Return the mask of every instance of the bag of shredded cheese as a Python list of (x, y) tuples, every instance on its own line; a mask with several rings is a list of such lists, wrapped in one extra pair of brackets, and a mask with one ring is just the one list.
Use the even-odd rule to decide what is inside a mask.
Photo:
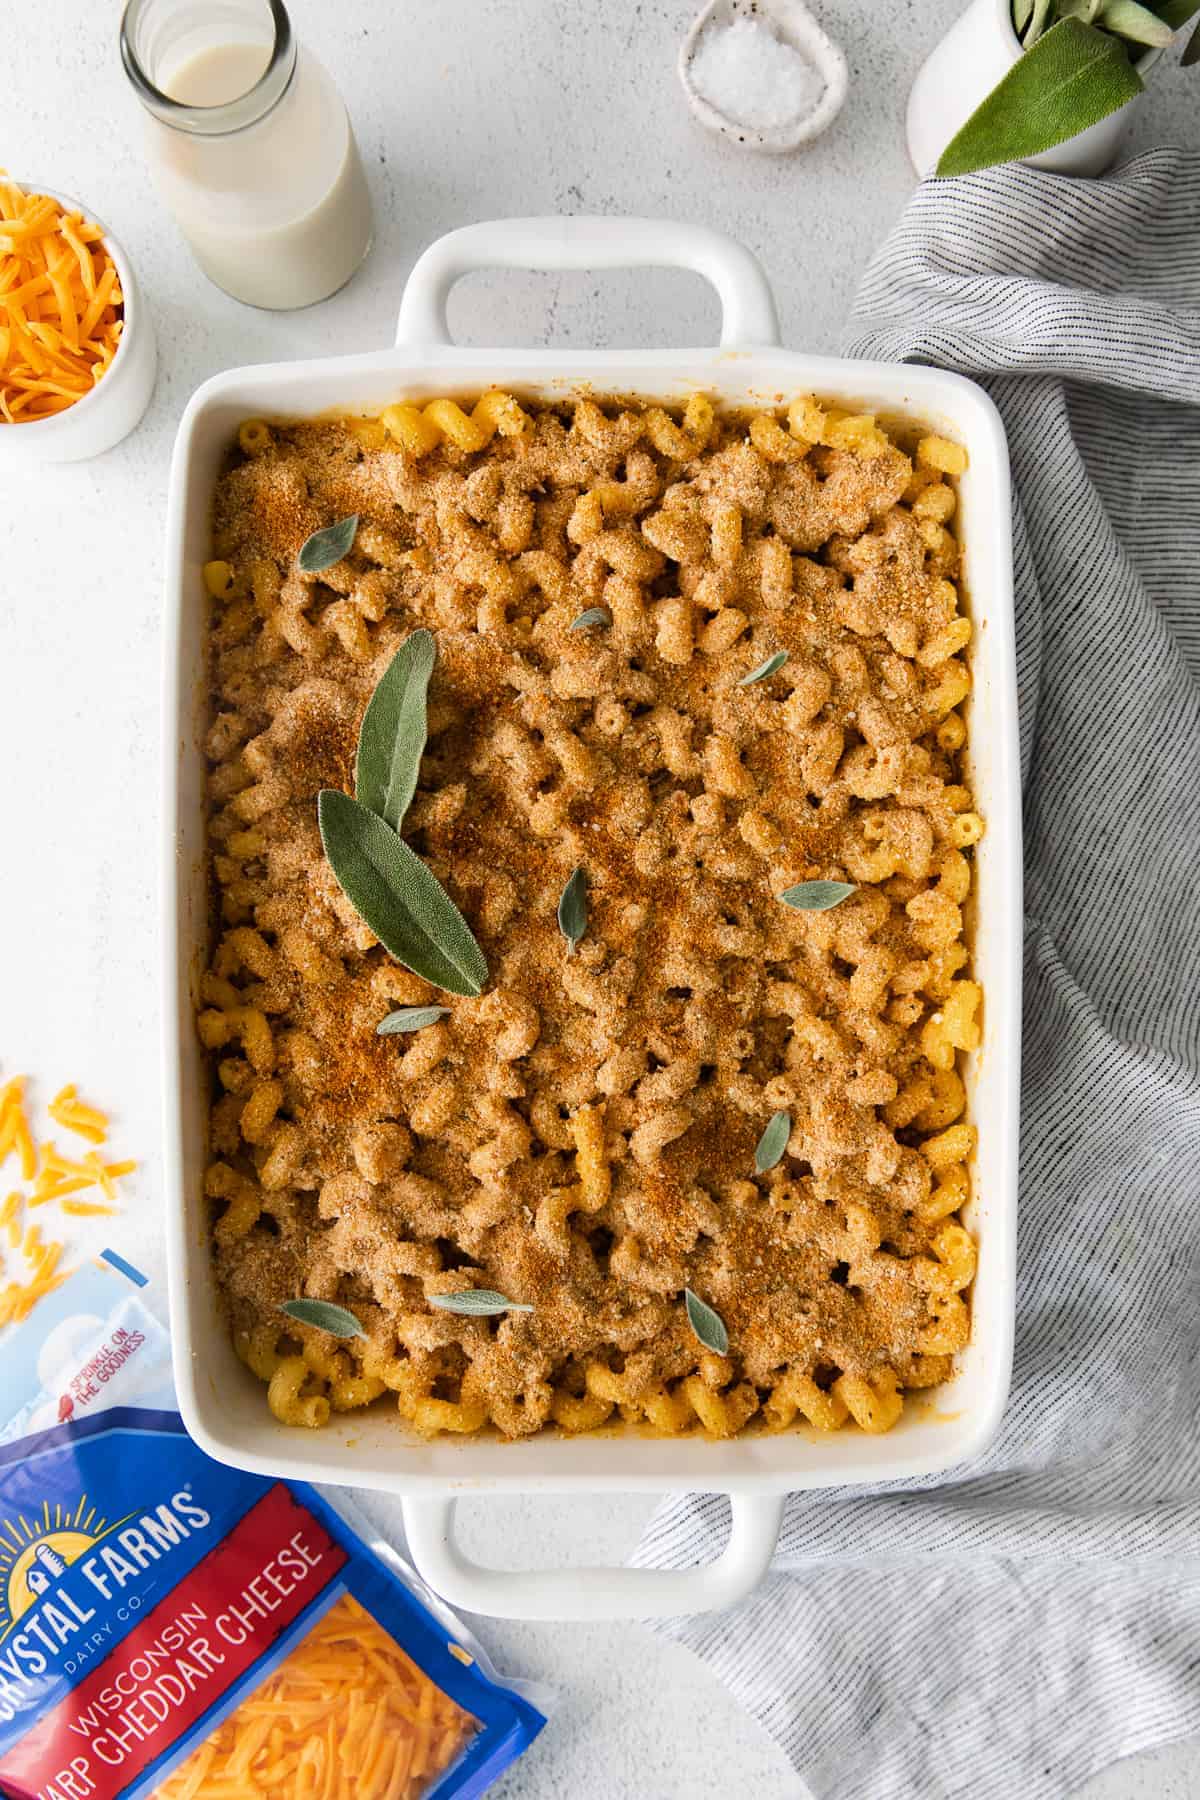
[(0, 1793), (8, 1800), (250, 1800), (410, 1800), (479, 1794), (524, 1750), (544, 1725), (545, 1696), (496, 1677), (473, 1640), (386, 1545), (368, 1540), (314, 1489), (234, 1471), (206, 1457), (188, 1437), (175, 1407), (167, 1335), (135, 1291), (145, 1278), (109, 1251), (54, 1291), (3, 1345), (0, 1381)]

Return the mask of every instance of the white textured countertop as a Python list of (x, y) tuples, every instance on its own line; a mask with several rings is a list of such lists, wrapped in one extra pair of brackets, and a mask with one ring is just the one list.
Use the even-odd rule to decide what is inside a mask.
[[(341, 296), (309, 312), (275, 316), (239, 307), (200, 277), (146, 179), (135, 103), (125, 89), (116, 48), (116, 7), (53, 3), (24, 9), (10, 33), (2, 160), (14, 175), (76, 194), (113, 227), (138, 267), (159, 332), (162, 372), (149, 415), (134, 438), (98, 462), (0, 482), (0, 749), (4, 802), (0, 928), (0, 1076), (24, 1068), (45, 1081), (40, 1100), (68, 1078), (117, 1112), (119, 1151), (143, 1157), (129, 1212), (109, 1238), (157, 1275), (161, 1270), (158, 869), (160, 534), (170, 442), (185, 399), (202, 378), (233, 364), (377, 347), (390, 341), (403, 278), (419, 249), (442, 230), (482, 217), (562, 211), (657, 213), (711, 224), (737, 235), (761, 257), (775, 285), (786, 343), (831, 350), (861, 268), (912, 187), (900, 129), (907, 87), (923, 55), (961, 7), (961, 0), (819, 0), (816, 9), (848, 53), (852, 88), (843, 114), (826, 137), (793, 157), (756, 160), (704, 134), (687, 113), (672, 66), (689, 0), (409, 0), (293, 0), (294, 23), (339, 81), (354, 116), (377, 206), (378, 240), (371, 261)], [(671, 1800), (724, 1789), (773, 1800), (805, 1793), (780, 1751), (688, 1654), (633, 1626), (519, 1626), (480, 1624), (498, 1660), (559, 1687), (562, 1707), (538, 1744), (498, 1791), (524, 1799)], [(713, 336), (715, 302), (692, 276), (473, 277), (459, 289), (451, 314), (461, 337), (479, 343), (697, 344)], [(473, 1501), (463, 1509), (463, 1536), (476, 1555), (515, 1567), (545, 1558), (619, 1560), (632, 1545), (648, 1503), (625, 1499)], [(1120, 1765), (1087, 1789), (1089, 1800), (1184, 1800), (1200, 1791), (1200, 1748), (1186, 1746)], [(1198, 92), (1174, 66), (1161, 72), (1134, 126), (1135, 143), (1200, 142)], [(387, 1502), (366, 1501), (385, 1529), (395, 1515)]]

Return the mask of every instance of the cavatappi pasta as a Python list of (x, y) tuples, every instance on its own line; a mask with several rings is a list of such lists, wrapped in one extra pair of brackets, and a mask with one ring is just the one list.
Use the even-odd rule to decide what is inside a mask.
[(419, 1800), (460, 1754), (478, 1723), (435, 1684), (351, 1594), (343, 1594), (277, 1667), (154, 1792), (156, 1800), (228, 1800), (272, 1796), (279, 1800)]
[[(476, 402), (396, 403), (377, 421), (243, 426), (216, 498), (212, 595), (211, 841), (220, 919), (198, 1023), (214, 1071), (209, 1192), (216, 1264), (236, 1344), (281, 1420), (309, 1427), (386, 1396), (418, 1432), (586, 1430), (624, 1421), (659, 1432), (735, 1433), (750, 1424), (888, 1430), (910, 1391), (943, 1381), (967, 1338), (976, 1246), (961, 1221), (973, 1144), (959, 1062), (979, 1041), (979, 996), (962, 931), (980, 822), (963, 771), (970, 624), (960, 604), (953, 478), (966, 466), (961, 447), (933, 435), (902, 449), (870, 417), (842, 415), (807, 396), (755, 416), (719, 411), (701, 394), (676, 411), (583, 399), (550, 408), (490, 393)], [(427, 753), (404, 835), (464, 911), (492, 972), (480, 999), (446, 996), (390, 959), (352, 909), (322, 857), (314, 807), (320, 787), (352, 788), (356, 735), (367, 698), (403, 639), (419, 624), (436, 635)], [(299, 571), (296, 553), (309, 534), (352, 513), (360, 520), (352, 551), (316, 576)], [(338, 1340), (279, 1314), (298, 1295), (336, 1301), (362, 1320), (364, 1337)], [(491, 1287), (533, 1310), (472, 1319), (430, 1307), (429, 1295)], [(556, 926), (556, 902), (575, 867), (588, 874), (588, 931), (572, 956)], [(727, 1356), (702, 1348), (682, 1306), (687, 1287), (716, 1309), (728, 1330)], [(777, 896), (816, 878), (854, 885), (834, 911), (796, 912)], [(435, 1002), (449, 1015), (406, 1038), (375, 1035), (389, 1008)], [(754, 1146), (775, 1111), (792, 1120), (786, 1154), (757, 1175)], [(748, 686), (742, 678), (782, 650), (783, 667)]]

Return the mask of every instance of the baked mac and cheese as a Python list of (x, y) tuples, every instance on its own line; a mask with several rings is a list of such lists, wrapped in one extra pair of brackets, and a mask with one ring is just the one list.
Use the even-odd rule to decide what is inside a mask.
[[(209, 1172), (215, 1263), (237, 1345), (281, 1419), (310, 1427), (387, 1395), (418, 1432), (586, 1430), (626, 1421), (658, 1432), (894, 1425), (908, 1392), (943, 1380), (967, 1338), (976, 1246), (961, 1221), (973, 1144), (959, 1062), (978, 1043), (980, 999), (962, 930), (980, 821), (963, 773), (970, 624), (960, 604), (953, 477), (966, 466), (961, 447), (935, 436), (902, 448), (870, 417), (839, 414), (809, 397), (754, 415), (721, 410), (700, 394), (678, 410), (591, 400), (535, 406), (492, 392), (476, 402), (396, 403), (378, 420), (243, 426), (217, 493), (212, 563), (211, 841), (220, 922), (198, 1023), (215, 1075)], [(391, 959), (353, 909), (323, 857), (314, 802), (320, 788), (353, 789), (356, 736), (367, 699), (401, 643), (419, 626), (436, 637), (425, 758), (403, 835), (459, 905), (486, 956), (491, 978), (478, 999), (445, 994)], [(353, 549), (319, 575), (302, 573), (296, 556), (309, 535), (355, 514)], [(364, 1335), (338, 1339), (279, 1312), (295, 1296), (336, 1302), (360, 1320)], [(429, 1296), (489, 1288), (530, 1309), (470, 1318), (431, 1305)], [(586, 874), (587, 929), (571, 954), (555, 912), (574, 870)], [(706, 1350), (688, 1323), (687, 1288), (724, 1321), (728, 1354)], [(798, 911), (778, 896), (813, 880), (854, 888), (829, 911)], [(406, 1036), (376, 1035), (390, 1008), (435, 1004), (448, 1012)], [(791, 1121), (785, 1152), (759, 1175), (755, 1145), (777, 1112)]]

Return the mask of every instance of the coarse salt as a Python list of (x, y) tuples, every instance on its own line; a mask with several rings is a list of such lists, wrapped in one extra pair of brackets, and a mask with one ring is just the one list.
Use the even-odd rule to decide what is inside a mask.
[(703, 100), (730, 121), (757, 130), (781, 128), (808, 114), (818, 102), (825, 84), (821, 73), (799, 52), (758, 19), (742, 16), (727, 24), (709, 26), (703, 33), (691, 62), (691, 84)]

